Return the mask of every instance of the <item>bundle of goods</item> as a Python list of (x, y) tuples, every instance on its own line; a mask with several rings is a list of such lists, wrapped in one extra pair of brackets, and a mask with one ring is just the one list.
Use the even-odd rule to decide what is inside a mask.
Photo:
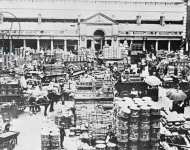
[(116, 99), (114, 110), (115, 110), (115, 118), (116, 124), (115, 124), (117, 140), (118, 140), (118, 148), (121, 150), (125, 149), (136, 150), (139, 148), (141, 148), (144, 150), (150, 149), (155, 150), (159, 149), (159, 145), (160, 113), (160, 108), (154, 106), (156, 105), (149, 97), (139, 98), (133, 98), (135, 99), (124, 97), (123, 99), (119, 98)]
[(58, 128), (52, 123), (48, 123), (50, 124), (46, 124), (42, 130), (41, 135), (41, 150), (60, 150), (60, 132)]

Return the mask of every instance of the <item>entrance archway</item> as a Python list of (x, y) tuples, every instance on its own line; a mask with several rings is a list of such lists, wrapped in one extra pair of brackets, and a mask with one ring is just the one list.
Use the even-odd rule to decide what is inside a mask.
[(99, 54), (100, 54), (102, 49), (105, 42), (104, 38), (105, 40), (105, 35), (104, 31), (100, 30), (96, 30), (94, 33), (94, 47), (98, 55)]

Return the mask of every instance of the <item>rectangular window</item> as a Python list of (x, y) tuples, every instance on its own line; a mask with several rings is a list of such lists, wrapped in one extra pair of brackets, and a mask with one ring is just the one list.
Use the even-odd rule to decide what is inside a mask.
[(87, 40), (87, 48), (91, 48), (91, 40)]

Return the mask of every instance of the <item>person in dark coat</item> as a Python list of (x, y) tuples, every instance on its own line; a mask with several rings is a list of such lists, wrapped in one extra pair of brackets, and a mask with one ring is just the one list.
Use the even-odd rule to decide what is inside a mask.
[(71, 109), (74, 119), (74, 126), (76, 126), (76, 120), (77, 118), (76, 113), (76, 109), (77, 108), (73, 107)]
[(49, 90), (48, 93), (47, 97), (49, 98), (50, 102), (50, 107), (49, 111), (52, 112), (54, 111), (54, 103), (55, 93), (51, 90)]
[(37, 100), (37, 104), (40, 108), (40, 105), (44, 106), (44, 116), (47, 116), (47, 110), (49, 105), (49, 101), (48, 97), (44, 96), (40, 98)]
[(164, 71), (164, 75), (166, 75), (168, 71), (168, 66), (165, 66)]
[(60, 129), (59, 127), (60, 131), (60, 143), (62, 150), (63, 148), (64, 136), (66, 135), (64, 127), (64, 124), (61, 124)]
[(174, 75), (177, 76), (178, 74), (178, 70), (177, 66), (175, 66), (174, 71)]
[(29, 101), (30, 107), (29, 107), (31, 112), (34, 114), (35, 112), (35, 107), (36, 97), (32, 96), (29, 98)]
[(158, 100), (158, 87), (156, 86), (154, 87), (149, 87), (148, 92), (147, 90), (147, 95), (152, 98), (152, 100), (157, 102)]

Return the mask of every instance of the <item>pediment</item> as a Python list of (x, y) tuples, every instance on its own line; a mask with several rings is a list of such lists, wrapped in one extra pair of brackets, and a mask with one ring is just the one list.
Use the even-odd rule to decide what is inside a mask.
[(83, 23), (90, 24), (116, 24), (116, 22), (109, 17), (101, 13), (97, 13), (99, 14), (96, 14), (84, 20)]

